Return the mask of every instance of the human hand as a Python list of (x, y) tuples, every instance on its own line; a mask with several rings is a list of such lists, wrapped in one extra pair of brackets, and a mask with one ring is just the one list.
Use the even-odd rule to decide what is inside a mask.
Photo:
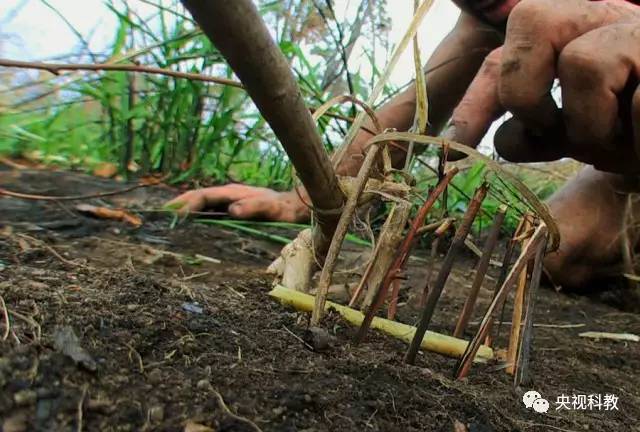
[(309, 210), (300, 199), (295, 191), (285, 192), (279, 192), (266, 188), (236, 184), (205, 188), (188, 191), (168, 202), (166, 206), (177, 209), (178, 213), (185, 214), (201, 211), (209, 207), (228, 205), (229, 216), (240, 219), (259, 219), (286, 222), (302, 222), (309, 219)]
[[(637, 86), (640, 73), (640, 8), (624, 0), (607, 0), (592, 2), (581, 0), (524, 0), (514, 7), (508, 19), (504, 46), (489, 55), (452, 117), (452, 127), (445, 132), (446, 137), (475, 147), (493, 122), (508, 110), (515, 116), (500, 127), (495, 139), (496, 151), (505, 158), (517, 162), (548, 161), (568, 156), (593, 165), (598, 169), (626, 173), (640, 173), (640, 91)], [(558, 77), (562, 93), (562, 109), (558, 109), (551, 95), (551, 87)]]

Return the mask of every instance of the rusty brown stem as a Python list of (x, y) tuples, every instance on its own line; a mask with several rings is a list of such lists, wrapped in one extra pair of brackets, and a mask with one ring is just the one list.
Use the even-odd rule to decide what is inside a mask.
[(480, 288), (483, 282), (490, 263), (491, 257), (497, 243), (502, 225), (505, 219), (506, 211), (506, 207), (502, 205), (494, 217), (493, 224), (484, 245), (483, 252), (476, 269), (476, 273), (470, 289), (468, 297), (464, 305), (453, 333), (454, 337), (461, 338), (467, 326), (476, 303)]
[[(514, 373), (520, 337), (524, 298), (528, 283), (528, 278), (531, 268), (531, 261), (521, 273), (518, 278), (512, 314), (511, 327), (506, 361), (507, 365), (506, 372), (510, 374)], [(529, 215), (525, 215), (523, 219), (522, 229), (526, 234), (532, 227), (532, 222)], [(524, 245), (530, 240), (527, 238), (522, 240)]]
[(533, 337), (533, 316), (537, 290), (538, 290), (543, 267), (543, 261), (548, 241), (548, 235), (545, 235), (537, 249), (534, 260), (532, 273), (529, 288), (526, 293), (524, 323), (514, 379), (514, 386), (526, 385), (530, 383), (531, 379), (529, 372), (530, 355)]
[(458, 362), (455, 369), (454, 376), (458, 379), (465, 377), (468, 373), (473, 359), (486, 335), (491, 321), (499, 306), (503, 303), (520, 274), (536, 252), (539, 244), (547, 234), (547, 230), (546, 225), (541, 224), (534, 233), (531, 240), (523, 250), (488, 308), (481, 322), (478, 330), (469, 344), (463, 355)]
[(479, 211), (482, 203), (487, 194), (488, 188), (487, 184), (483, 184), (477, 189), (461, 222), (455, 233), (452, 243), (444, 259), (435, 282), (429, 293), (426, 304), (419, 322), (414, 336), (405, 356), (405, 363), (414, 364), (416, 356), (434, 313), (436, 305), (440, 297), (452, 268), (455, 261), (464, 248), (464, 242)]
[(356, 336), (356, 343), (361, 342), (364, 338), (378, 309), (382, 306), (387, 295), (389, 287), (408, 258), (415, 235), (419, 228), (424, 225), (424, 221), (428, 213), (435, 203), (438, 198), (443, 192), (456, 174), (458, 173), (458, 169), (454, 167), (443, 177), (429, 195), (427, 199), (417, 213), (407, 234), (403, 241), (398, 253), (381, 286), (371, 288), (379, 288), (374, 301), (367, 311), (362, 324)]

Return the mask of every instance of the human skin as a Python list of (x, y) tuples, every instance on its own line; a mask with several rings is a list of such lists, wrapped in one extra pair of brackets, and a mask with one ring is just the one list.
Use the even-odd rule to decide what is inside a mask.
[[(636, 149), (640, 149), (640, 92), (636, 87), (640, 71), (640, 8), (623, 0), (588, 1), (584, 0), (480, 0), (476, 1), (456, 1), (464, 11), (453, 30), (434, 52), (426, 66), (427, 71), (451, 59), (457, 59), (427, 75), (427, 92), (430, 103), (430, 134), (438, 134), (450, 117), (451, 121), (443, 136), (475, 148), (493, 121), (509, 110), (514, 116), (496, 134), (496, 150), (508, 160), (519, 162), (548, 161), (568, 156), (610, 172), (637, 175), (640, 165)], [(604, 173), (589, 166), (573, 179), (548, 202), (560, 226), (562, 238), (559, 251), (547, 257), (545, 264), (555, 283), (569, 287), (580, 286), (619, 263), (627, 189), (620, 188), (625, 182), (620, 174)], [(228, 204), (232, 217), (295, 221), (308, 220), (308, 210), (295, 193), (236, 185), (230, 185), (187, 192), (173, 201), (183, 201), (185, 210), (194, 211), (210, 205)], [(377, 112), (383, 128), (407, 130), (412, 122), (415, 109), (415, 88), (409, 88)], [(363, 131), (355, 139), (338, 171), (342, 175), (353, 175), (357, 172), (363, 148), (370, 135)], [(551, 99), (551, 86), (556, 78), (561, 82), (563, 106), (560, 110)], [(402, 150), (394, 153), (394, 163), (403, 160)], [(505, 28), (504, 35), (495, 29)]]

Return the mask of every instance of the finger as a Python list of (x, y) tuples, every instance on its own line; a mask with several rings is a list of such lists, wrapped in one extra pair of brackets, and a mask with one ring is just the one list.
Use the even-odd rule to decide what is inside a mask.
[(574, 145), (587, 151), (595, 146), (600, 148), (612, 150), (619, 116), (619, 96), (625, 88), (631, 75), (640, 68), (640, 35), (635, 24), (615, 24), (610, 26), (599, 28), (587, 33), (568, 44), (561, 52), (558, 63), (558, 73), (562, 88), (563, 112), (567, 126), (569, 139)]
[(566, 135), (562, 123), (558, 123), (555, 128), (549, 129), (542, 136), (538, 133), (533, 133), (523, 122), (516, 118), (511, 118), (502, 124), (498, 129), (494, 137), (494, 146), (498, 154), (507, 161), (518, 163), (527, 162), (544, 162), (556, 160), (561, 158), (567, 156)]
[(164, 205), (164, 209), (169, 209), (177, 211), (180, 214), (187, 214), (191, 212), (195, 212), (200, 211), (205, 207), (204, 197), (196, 191), (188, 191), (171, 200)]
[(495, 120), (504, 113), (498, 97), (498, 84), (501, 47), (490, 53), (485, 59), (480, 69), (453, 113), (450, 125), (442, 135), (446, 138), (475, 148)]
[(499, 96), (504, 107), (531, 127), (541, 129), (553, 126), (557, 120), (552, 109), (553, 101), (550, 94), (551, 87), (556, 76), (556, 59), (563, 48), (574, 39), (596, 28), (617, 22), (628, 16), (629, 8), (638, 8), (625, 2), (610, 0), (591, 2), (580, 0), (523, 0), (513, 9), (508, 22), (502, 56)]
[(167, 206), (171, 207), (181, 205), (178, 209), (178, 213), (186, 213), (200, 211), (208, 207), (214, 207), (223, 205), (240, 200), (274, 192), (265, 188), (255, 187), (237, 184), (230, 184), (230, 185), (211, 187), (189, 191), (170, 201)]
[[(293, 211), (293, 207), (287, 205), (286, 201), (277, 200), (272, 197), (254, 197), (237, 201), (229, 206), (229, 215), (235, 218), (242, 219), (257, 219), (273, 221), (290, 222), (296, 222), (298, 219)], [(292, 211), (287, 211), (288, 208)]]

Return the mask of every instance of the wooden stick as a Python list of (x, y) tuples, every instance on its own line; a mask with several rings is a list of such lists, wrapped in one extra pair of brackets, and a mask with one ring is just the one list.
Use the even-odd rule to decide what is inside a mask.
[(489, 306), (481, 322), (478, 330), (474, 337), (467, 347), (466, 351), (456, 366), (454, 376), (458, 379), (465, 377), (468, 373), (471, 366), (471, 362), (485, 337), (494, 314), (505, 299), (515, 282), (526, 265), (535, 253), (539, 244), (546, 236), (548, 232), (546, 225), (541, 223), (534, 233), (530, 241), (521, 253), (506, 279), (498, 291), (492, 302)]
[[(531, 268), (531, 263), (527, 264), (519, 276), (514, 301), (511, 330), (510, 335), (506, 361), (507, 363), (506, 372), (512, 375), (515, 370), (515, 365), (518, 354), (518, 348), (520, 344), (520, 338), (522, 317), (525, 292), (528, 282), (528, 275)], [(525, 215), (522, 231), (527, 233), (532, 225), (529, 215)], [(531, 241), (527, 239), (523, 243)]]
[(548, 235), (545, 235), (538, 247), (535, 255), (530, 284), (526, 294), (525, 307), (524, 324), (522, 332), (521, 344), (518, 350), (519, 354), (516, 365), (516, 372), (514, 378), (514, 386), (528, 385), (530, 382), (529, 370), (530, 354), (533, 336), (533, 316), (537, 290), (538, 290), (543, 266), (543, 261), (547, 246), (548, 240)]
[(421, 295), (419, 304), (421, 309), (425, 307), (431, 282), (433, 272), (439, 244), (444, 235), (452, 227), (455, 220), (454, 218), (447, 218), (442, 223), (434, 232), (434, 239), (431, 245), (430, 258), (425, 278), (425, 284)]
[(384, 280), (379, 287), (369, 287), (376, 290), (375, 297), (371, 306), (367, 308), (364, 320), (356, 336), (356, 343), (361, 342), (366, 334), (376, 312), (383, 304), (392, 281), (396, 278), (397, 272), (401, 269), (409, 255), (413, 241), (417, 231), (424, 223), (426, 216), (435, 203), (437, 199), (458, 172), (458, 169), (454, 167), (443, 177), (432, 191), (425, 202), (419, 210), (409, 230), (400, 247), (393, 264), (386, 275)]
[[(494, 292), (492, 298), (492, 302), (495, 298), (500, 288), (506, 279), (509, 269), (515, 247), (515, 242), (509, 241), (507, 245), (505, 253), (498, 278), (495, 285)], [(493, 328), (493, 320), (488, 325), (487, 333), (485, 341), (485, 345), (491, 346), (493, 342), (492, 332)], [(499, 322), (499, 326), (501, 326), (503, 322)]]
[(119, 71), (134, 72), (170, 76), (176, 78), (182, 78), (194, 81), (210, 82), (239, 88), (243, 88), (241, 83), (230, 79), (199, 74), (176, 71), (154, 67), (132, 64), (74, 64), (54, 63), (32, 62), (20, 61), (0, 58), (0, 66), (3, 67), (28, 69), (45, 70), (55, 75), (59, 75), (61, 71), (76, 71), (80, 70), (91, 71)]
[(334, 171), (310, 113), (307, 108), (289, 64), (278, 46), (273, 40), (254, 3), (250, 0), (208, 0), (181, 0), (205, 33), (228, 62), (263, 116), (269, 124), (280, 141), (307, 191), (315, 209), (314, 216), (317, 220), (313, 241), (316, 257), (322, 262), (326, 253), (338, 223), (340, 212), (345, 200)]
[(450, 248), (443, 262), (424, 309), (414, 337), (405, 356), (405, 361), (410, 364), (414, 364), (417, 353), (422, 339), (427, 330), (435, 310), (436, 305), (441, 295), (455, 260), (464, 248), (464, 241), (469, 232), (488, 190), (487, 184), (482, 184), (476, 191), (463, 218), (461, 223), (456, 232)]
[(480, 288), (484, 279), (490, 263), (491, 257), (497, 243), (501, 228), (505, 218), (506, 212), (506, 206), (501, 206), (495, 216), (492, 226), (485, 243), (483, 252), (476, 269), (476, 273), (466, 301), (464, 305), (455, 328), (453, 335), (459, 338), (463, 335), (476, 303)]
[(367, 150), (367, 154), (356, 179), (352, 193), (348, 197), (343, 211), (338, 222), (335, 233), (330, 244), (322, 271), (320, 277), (316, 295), (315, 305), (312, 313), (311, 322), (312, 327), (318, 325), (322, 317), (327, 296), (328, 291), (332, 281), (333, 272), (338, 259), (343, 242), (354, 215), (357, 208), (358, 200), (364, 190), (372, 168), (379, 153), (380, 145), (373, 145)]

